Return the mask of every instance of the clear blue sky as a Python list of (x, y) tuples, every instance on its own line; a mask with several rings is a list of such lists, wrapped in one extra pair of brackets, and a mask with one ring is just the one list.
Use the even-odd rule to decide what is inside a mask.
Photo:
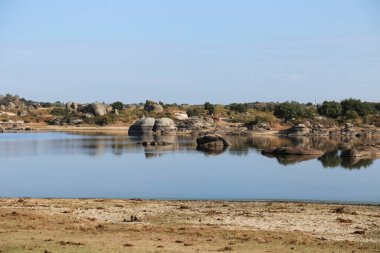
[(111, 101), (137, 102), (149, 99), (182, 103), (202, 103), (206, 101), (217, 103), (296, 100), (306, 102), (354, 97), (371, 101), (380, 101), (380, 1), (376, 0), (218, 0), (140, 0), (136, 1), (120, 0), (0, 0), (0, 93), (11, 93), (35, 100), (50, 101)]

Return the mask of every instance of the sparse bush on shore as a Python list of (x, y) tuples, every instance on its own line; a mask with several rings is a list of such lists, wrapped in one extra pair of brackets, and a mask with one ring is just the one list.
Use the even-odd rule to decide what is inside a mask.
[(93, 115), (88, 116), (88, 111), (83, 110), (88, 104), (79, 105), (79, 110), (71, 110), (65, 107), (63, 103), (59, 101), (53, 103), (45, 102), (36, 102), (8, 94), (4, 96), (0, 96), (0, 105), (3, 111), (5, 110), (8, 114), (0, 115), (2, 120), (21, 120), (32, 122), (50, 121), (55, 118), (57, 118), (71, 122), (70, 119), (82, 119), (85, 124), (107, 125), (116, 123), (129, 124), (138, 119), (144, 116), (157, 118), (164, 117), (173, 118), (176, 113), (186, 113), (190, 117), (194, 116), (201, 117), (211, 117), (216, 120), (222, 119), (229, 122), (248, 124), (255, 124), (266, 123), (270, 125), (274, 125), (281, 121), (285, 124), (310, 121), (332, 126), (346, 123), (363, 124), (380, 125), (380, 102), (367, 102), (351, 98), (340, 101), (325, 101), (319, 105), (315, 105), (311, 103), (306, 104), (290, 101), (280, 103), (276, 102), (270, 102), (234, 103), (227, 105), (212, 104), (207, 102), (202, 105), (193, 105), (185, 104), (179, 105), (175, 103), (167, 104), (148, 100), (144, 103), (126, 105), (118, 100), (110, 105), (113, 111), (108, 110), (105, 116), (98, 117)]

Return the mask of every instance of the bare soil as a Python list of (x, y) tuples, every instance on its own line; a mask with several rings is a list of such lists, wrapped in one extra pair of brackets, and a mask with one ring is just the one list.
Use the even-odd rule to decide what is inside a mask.
[(0, 252), (206, 252), (330, 252), (380, 252), (380, 206), (372, 205), (353, 205), (277, 202), (192, 201), (126, 200), (97, 199), (0, 199)]

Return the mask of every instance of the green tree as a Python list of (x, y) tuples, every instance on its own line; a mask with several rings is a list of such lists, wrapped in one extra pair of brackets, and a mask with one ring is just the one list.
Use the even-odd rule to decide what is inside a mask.
[(204, 109), (207, 110), (208, 114), (209, 115), (213, 115), (215, 112), (215, 105), (212, 104), (208, 102), (207, 101), (204, 105)]
[(116, 109), (122, 111), (124, 108), (124, 104), (122, 102), (118, 101), (111, 104), (111, 105), (114, 110)]
[(301, 118), (304, 116), (305, 112), (305, 111), (302, 105), (296, 102), (285, 102), (277, 105), (276, 106), (274, 111), (274, 115), (279, 118), (285, 119), (285, 121), (289, 121), (293, 119)]
[(350, 120), (354, 120), (359, 118), (359, 115), (357, 111), (353, 110), (350, 110), (346, 111), (345, 115), (346, 119)]
[(364, 116), (375, 112), (375, 107), (369, 103), (363, 102), (359, 99), (355, 99), (349, 98), (351, 99), (346, 99), (342, 101), (340, 103), (342, 107), (343, 113), (345, 116), (347, 113), (347, 111), (356, 111), (359, 116)]
[(322, 105), (319, 107), (318, 108), (318, 113), (325, 116), (336, 119), (337, 118), (342, 115), (342, 107), (340, 103), (333, 101), (324, 101)]

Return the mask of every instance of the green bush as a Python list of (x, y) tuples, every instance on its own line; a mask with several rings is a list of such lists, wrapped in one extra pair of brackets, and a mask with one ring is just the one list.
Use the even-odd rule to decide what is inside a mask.
[(55, 116), (67, 116), (71, 114), (72, 112), (69, 110), (63, 107), (54, 107), (51, 111), (50, 113)]
[(375, 104), (366, 102), (363, 102), (359, 99), (355, 99), (349, 98), (351, 99), (346, 99), (342, 101), (340, 103), (342, 107), (343, 113), (347, 118), (347, 112), (350, 111), (356, 111), (359, 116), (364, 116), (368, 114), (371, 114), (376, 113), (376, 109)]
[(275, 107), (274, 114), (276, 117), (286, 120), (284, 121), (289, 121), (293, 119), (296, 119), (304, 117), (305, 111), (302, 105), (296, 102), (286, 102), (278, 104)]
[(204, 109), (207, 110), (207, 114), (210, 115), (214, 115), (215, 113), (215, 105), (212, 104), (208, 102), (207, 101), (204, 105)]
[(249, 108), (248, 104), (244, 103), (245, 104), (241, 103), (232, 103), (234, 104), (230, 104), (228, 107), (230, 110), (235, 112), (242, 113), (247, 112), (247, 111)]
[(202, 115), (201, 114), (201, 110), (198, 108), (193, 107), (188, 109), (187, 108), (186, 112), (189, 117), (198, 116)]
[(111, 105), (114, 111), (116, 108), (117, 110), (122, 111), (124, 108), (124, 104), (122, 102), (118, 101), (111, 104)]
[(337, 118), (342, 115), (342, 107), (340, 103), (333, 101), (324, 101), (322, 105), (319, 107), (318, 108), (318, 113), (325, 116), (336, 119)]
[(345, 117), (348, 120), (354, 120), (359, 118), (359, 115), (357, 111), (353, 110), (348, 110), (347, 112), (346, 110)]

